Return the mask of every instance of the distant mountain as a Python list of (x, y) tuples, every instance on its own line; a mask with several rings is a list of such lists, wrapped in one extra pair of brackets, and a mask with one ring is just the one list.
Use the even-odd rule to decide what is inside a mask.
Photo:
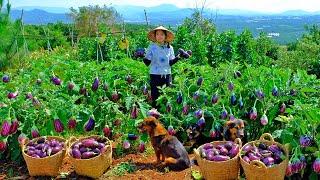
[[(320, 11), (316, 12), (309, 12), (298, 10), (293, 10), (280, 13), (266, 13), (251, 11), (232, 9), (204, 9), (204, 16), (213, 20), (218, 31), (221, 32), (232, 29), (238, 33), (240, 33), (245, 29), (249, 29), (256, 38), (261, 32), (265, 32), (273, 39), (279, 43), (284, 44), (295, 40), (305, 33), (305, 25), (310, 25), (315, 24), (320, 25)], [(154, 7), (132, 6), (114, 6), (117, 11), (123, 15), (125, 22), (136, 23), (145, 23), (144, 9), (146, 9), (149, 22), (152, 24), (156, 25), (175, 26), (181, 24), (186, 17), (190, 17), (194, 10), (189, 8), (181, 8), (168, 4), (164, 4)], [(24, 9), (24, 22), (27, 24), (42, 24), (58, 22), (59, 21), (67, 23), (72, 22), (65, 13), (68, 12), (68, 8), (52, 8), (40, 7), (36, 8), (30, 7), (21, 7), (19, 8), (14, 8), (11, 12), (10, 16), (14, 19), (20, 18), (21, 14), (21, 9)], [(280, 34), (277, 36), (272, 36), (275, 34)]]
[(278, 14), (276, 15), (291, 16), (299, 16), (314, 15), (318, 13), (316, 12), (309, 12), (301, 10), (288, 10), (290, 11), (286, 11)]
[[(29, 11), (24, 11), (23, 18), (25, 24), (43, 24), (52, 23), (60, 21), (66, 23), (67, 23), (71, 22), (70, 18), (65, 14), (50, 13), (43, 10), (38, 9), (34, 9)], [(12, 10), (10, 14), (10, 17), (15, 20), (20, 18), (21, 16), (21, 10)]]
[(30, 11), (36, 9), (43, 10), (50, 13), (54, 13), (61, 14), (69, 12), (70, 10), (69, 8), (59, 7), (50, 7), (34, 6), (19, 6), (21, 7), (16, 7), (12, 9), (15, 10), (20, 10), (25, 9), (23, 10)]

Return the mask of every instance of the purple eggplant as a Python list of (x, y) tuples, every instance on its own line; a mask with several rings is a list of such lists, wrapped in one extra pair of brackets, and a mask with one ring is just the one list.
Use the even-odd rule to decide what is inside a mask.
[(249, 119), (254, 120), (257, 118), (257, 111), (255, 107), (252, 107), (252, 108), (249, 113)]
[(26, 95), (26, 99), (28, 100), (32, 100), (33, 96), (31, 92), (28, 92)]
[(157, 120), (160, 116), (160, 113), (156, 110), (158, 109), (153, 108), (152, 109), (148, 111), (147, 115), (150, 116), (152, 116), (156, 118)]
[(115, 90), (112, 95), (112, 100), (115, 102), (119, 100), (119, 95), (117, 91)]
[(36, 154), (33, 154), (32, 157), (35, 158), (40, 158), (40, 156)]
[(28, 138), (27, 138), (26, 134), (22, 133), (18, 136), (18, 141), (20, 145), (23, 145)]
[(194, 92), (193, 97), (193, 98), (195, 101), (199, 99), (200, 95), (200, 93), (201, 92), (198, 91)]
[(145, 151), (145, 143), (144, 142), (140, 142), (139, 147), (138, 145), (138, 150), (141, 154), (142, 153)]
[(250, 160), (251, 161), (256, 160), (260, 160), (260, 157), (257, 156), (253, 153), (249, 153), (248, 156)]
[(242, 148), (243, 153), (244, 152), (245, 153), (249, 152), (253, 150), (253, 146), (249, 144), (248, 144), (246, 145)]
[(228, 154), (231, 158), (235, 157), (239, 152), (239, 148), (240, 149), (238, 145), (235, 144), (235, 146), (234, 144)]
[(282, 151), (281, 150), (277, 145), (273, 144), (274, 145), (270, 145), (268, 148), (268, 150), (274, 153), (278, 151)]
[(243, 156), (242, 158), (245, 162), (250, 163), (250, 160), (248, 156)]
[(187, 103), (184, 103), (182, 111), (183, 115), (188, 115), (189, 111), (189, 105), (188, 107)]
[(242, 75), (240, 71), (235, 71), (234, 74), (234, 78), (236, 79), (241, 77)]
[(55, 119), (54, 122), (54, 128), (57, 133), (59, 133), (63, 132), (64, 128), (64, 126), (61, 121), (60, 119)]
[(103, 129), (104, 136), (106, 137), (110, 137), (111, 133), (111, 131), (110, 127), (106, 125)]
[(197, 125), (201, 128), (204, 128), (205, 126), (205, 122), (206, 124), (205, 119), (203, 116), (197, 121)]
[(231, 81), (228, 85), (228, 87), (229, 91), (233, 91), (234, 89), (234, 85)]
[(171, 135), (175, 135), (176, 133), (176, 132), (171, 124), (169, 127), (168, 125), (168, 130), (167, 130), (170, 136)]
[(204, 158), (205, 158), (210, 161), (213, 161), (214, 156), (215, 156), (212, 150), (210, 149), (211, 150), (206, 150), (204, 154)]
[(217, 93), (216, 93), (212, 96), (211, 101), (212, 104), (216, 104), (217, 103), (219, 98)]
[(230, 96), (230, 101), (231, 105), (236, 105), (237, 103), (237, 101), (235, 93), (232, 93), (231, 98)]
[(97, 91), (99, 87), (100, 81), (98, 77), (97, 76), (94, 80), (94, 81), (91, 87), (92, 91)]
[(255, 94), (256, 94), (256, 95), (258, 99), (262, 100), (265, 96), (261, 89), (258, 89)]
[(123, 143), (123, 148), (125, 149), (129, 149), (131, 145), (129, 141), (125, 140)]
[(312, 137), (308, 135), (304, 135), (300, 137), (299, 142), (301, 147), (308, 147), (312, 145), (313, 141)]
[(98, 146), (96, 146), (100, 149), (104, 148), (105, 146), (105, 144), (103, 143), (98, 143)]
[(1, 135), (5, 137), (9, 135), (10, 134), (10, 130), (11, 124), (9, 121), (5, 120), (6, 121), (3, 121), (1, 129)]
[(132, 119), (136, 119), (138, 116), (139, 111), (138, 110), (137, 106), (134, 104), (131, 111), (131, 117)]
[(221, 120), (222, 119), (226, 119), (228, 117), (228, 113), (226, 109), (223, 107), (223, 109), (220, 115)]
[(225, 149), (226, 148), (229, 152), (235, 144), (231, 141), (227, 141), (224, 145)]
[(200, 86), (203, 84), (203, 78), (201, 77), (199, 77), (197, 81), (197, 85)]
[(81, 158), (84, 159), (89, 159), (95, 156), (97, 154), (91, 151), (88, 152), (86, 152), (82, 153)]
[(213, 149), (214, 147), (212, 143), (207, 143), (205, 144), (201, 147), (205, 150), (209, 149)]
[(219, 150), (219, 154), (224, 155), (224, 156), (228, 155), (228, 151), (223, 145)]
[(199, 110), (195, 111), (195, 117), (198, 119), (202, 117), (203, 115), (203, 111), (201, 109), (197, 109)]
[(84, 128), (84, 129), (86, 132), (91, 131), (94, 129), (95, 125), (95, 121), (93, 117), (91, 116), (90, 116), (88, 121), (85, 123)]
[(74, 88), (75, 84), (73, 82), (69, 82), (67, 86), (69, 91), (72, 91)]
[(142, 87), (142, 91), (143, 95), (147, 95), (148, 94), (148, 90), (147, 85), (145, 85)]
[(274, 96), (278, 96), (279, 94), (277, 86), (274, 86), (272, 89), (272, 95)]
[(268, 150), (261, 150), (260, 153), (263, 157), (271, 157), (272, 156), (272, 152)]
[(268, 124), (268, 119), (266, 115), (267, 114), (263, 114), (261, 118), (260, 119), (260, 123), (264, 126)]
[(96, 148), (92, 150), (94, 151), (93, 152), (97, 155), (98, 155), (102, 152), (97, 148)]
[(177, 98), (176, 100), (177, 104), (181, 104), (183, 100), (182, 94), (180, 93), (178, 93)]
[(181, 57), (186, 58), (186, 59), (190, 57), (190, 56), (186, 51), (181, 48), (179, 48), (178, 51)]
[(51, 79), (51, 80), (53, 83), (53, 84), (57, 86), (61, 85), (61, 81), (57, 76), (53, 76)]
[(166, 111), (167, 113), (171, 113), (172, 109), (172, 106), (170, 102), (167, 102), (166, 107)]
[(10, 81), (10, 77), (8, 75), (4, 75), (2, 78), (2, 80), (4, 83), (8, 83)]
[(238, 102), (239, 108), (239, 109), (243, 109), (244, 105), (241, 95)]
[(93, 148), (98, 146), (98, 142), (96, 140), (92, 139), (85, 139), (81, 141), (84, 146), (88, 148), (91, 147), (89, 148)]
[(72, 151), (72, 156), (77, 159), (81, 159), (81, 153), (78, 148), (73, 148)]
[(279, 111), (282, 115), (285, 111), (286, 109), (286, 107), (285, 103), (282, 103), (280, 107)]
[(6, 151), (7, 147), (7, 143), (6, 140), (0, 140), (0, 152), (2, 152)]
[(313, 162), (312, 167), (314, 172), (318, 174), (320, 174), (320, 158), (318, 158)]
[[(84, 147), (80, 147), (82, 148), (79, 148), (79, 150), (81, 154), (85, 152), (88, 152), (89, 150), (89, 148)], [(74, 149), (76, 149), (75, 147)]]
[(135, 134), (129, 133), (128, 135), (128, 139), (130, 140), (134, 140), (133, 141), (138, 139), (138, 136)]
[(77, 123), (76, 119), (72, 117), (68, 120), (68, 129), (74, 129), (76, 127)]
[(230, 157), (228, 156), (220, 155), (216, 155), (210, 160), (215, 161), (225, 161), (230, 160)]
[(35, 150), (27, 150), (26, 153), (27, 155), (32, 156), (34, 153), (35, 155)]
[(125, 77), (125, 79), (129, 85), (130, 84), (133, 82), (132, 76), (131, 78), (131, 75), (128, 75)]
[(18, 91), (14, 92), (12, 92), (8, 93), (7, 97), (9, 98), (7, 99), (15, 99), (18, 95)]

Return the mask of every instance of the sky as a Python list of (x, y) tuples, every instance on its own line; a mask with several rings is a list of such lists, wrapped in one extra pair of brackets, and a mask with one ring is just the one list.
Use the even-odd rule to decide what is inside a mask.
[[(206, 7), (216, 9), (236, 9), (256, 11), (263, 12), (281, 12), (289, 10), (303, 10), (311, 12), (316, 11), (320, 11), (320, 0), (206, 0)], [(105, 5), (139, 5), (147, 7), (154, 6), (161, 4), (174, 4), (179, 7), (187, 7), (191, 8), (196, 6), (196, 4), (200, 5), (204, 0), (146, 0), (10, 0), (13, 7), (26, 6), (31, 6), (54, 7), (64, 7), (66, 8), (83, 6), (88, 5)]]

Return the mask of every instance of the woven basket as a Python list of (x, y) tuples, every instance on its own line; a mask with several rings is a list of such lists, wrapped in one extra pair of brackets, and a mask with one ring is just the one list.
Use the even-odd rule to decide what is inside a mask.
[[(48, 136), (46, 137), (48, 140), (55, 139), (61, 142), (65, 142), (65, 145), (63, 150), (51, 156), (50, 156), (43, 158), (35, 158), (28, 155), (24, 152), (28, 142), (27, 140), (23, 146), (22, 144), (22, 153), (28, 169), (30, 176), (57, 176), (59, 173), (59, 168), (61, 167), (66, 151), (66, 140), (60, 137), (52, 136)], [(44, 138), (43, 137), (39, 137), (32, 140), (32, 141), (36, 141), (40, 138)]]
[(88, 136), (90, 137), (86, 137), (77, 139), (75, 137), (71, 137), (68, 149), (68, 153), (67, 154), (69, 157), (75, 169), (75, 172), (79, 175), (85, 176), (93, 178), (97, 178), (103, 175), (104, 172), (109, 168), (112, 163), (112, 149), (110, 140), (107, 139), (107, 150), (103, 153), (95, 157), (88, 159), (77, 159), (73, 158), (70, 154), (72, 150), (72, 145), (76, 142), (83, 140), (84, 139), (101, 137), (99, 136)]
[[(265, 164), (260, 161), (256, 160), (251, 162), (250, 164), (244, 161), (240, 155), (240, 161), (245, 173), (246, 177), (246, 179), (251, 180), (283, 180), (285, 176), (285, 172), (288, 165), (288, 160), (289, 162), (288, 156), (288, 152), (287, 148), (279, 143), (274, 141), (273, 137), (268, 133), (266, 133), (261, 136), (259, 140), (253, 141), (246, 144), (256, 144), (261, 142), (266, 144), (269, 145), (275, 144), (283, 150), (287, 159), (284, 160), (279, 164), (272, 167), (266, 167)], [(267, 137), (269, 140), (264, 139)], [(241, 149), (240, 153), (243, 150)]]
[[(197, 160), (200, 170), (202, 174), (206, 180), (230, 180), (239, 179), (240, 162), (239, 161), (239, 153), (233, 158), (229, 160), (225, 161), (217, 162), (213, 161), (209, 161), (201, 157), (199, 152), (203, 145), (199, 147), (199, 148), (194, 150), (196, 160)], [(239, 149), (241, 149), (242, 143), (241, 141), (238, 137), (235, 141), (236, 144), (239, 144)], [(211, 144), (217, 145), (226, 143), (226, 141), (215, 141)]]

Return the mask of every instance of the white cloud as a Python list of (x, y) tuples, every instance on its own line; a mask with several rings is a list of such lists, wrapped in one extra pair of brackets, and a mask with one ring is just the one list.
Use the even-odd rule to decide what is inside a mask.
[[(316, 11), (320, 10), (320, 0), (206, 0), (206, 5), (211, 8), (226, 9), (239, 9), (259, 11), (270, 12), (278, 12), (282, 11), (300, 9), (308, 11)], [(197, 1), (199, 7), (203, 1), (203, 0), (153, 0), (90, 0), (92, 1), (84, 0), (11, 0), (13, 7), (24, 6), (39, 6), (60, 7), (64, 7), (68, 8), (72, 6), (75, 7), (87, 5), (91, 4), (92, 5), (96, 4), (101, 5), (110, 5), (110, 3), (118, 5), (139, 5), (148, 7), (166, 3), (174, 4), (179, 7), (195, 7)]]

